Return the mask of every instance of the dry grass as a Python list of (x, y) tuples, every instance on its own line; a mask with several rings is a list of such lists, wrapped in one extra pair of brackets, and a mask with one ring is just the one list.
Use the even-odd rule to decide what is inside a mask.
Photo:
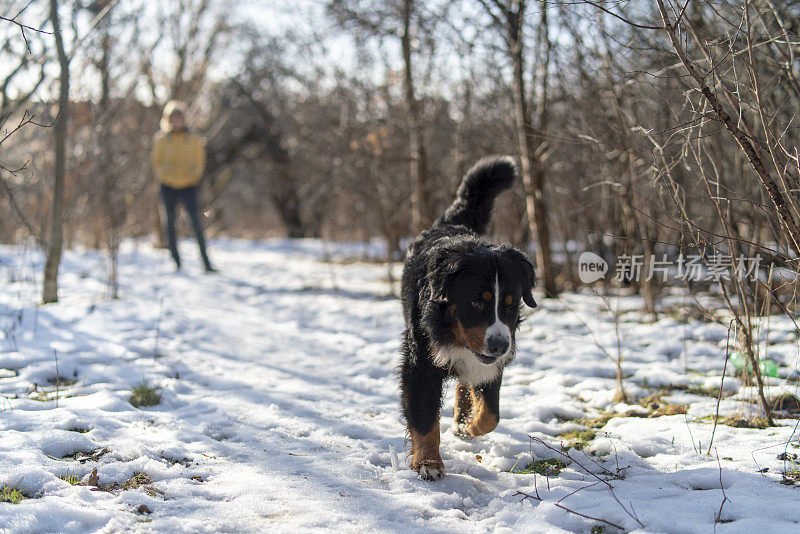
[(646, 417), (656, 417), (668, 415), (674, 415), (685, 414), (688, 409), (687, 405), (672, 404), (664, 400), (664, 397), (669, 396), (672, 392), (668, 389), (659, 389), (659, 390), (641, 399), (638, 404), (647, 409), (651, 412)]
[(90, 451), (79, 451), (63, 456), (60, 460), (75, 461), (80, 463), (84, 463), (88, 461), (96, 461), (106, 454), (112, 451), (104, 446)]
[(613, 418), (621, 416), (620, 414), (609, 412), (602, 412), (601, 414), (595, 417), (587, 417), (575, 419), (569, 422), (572, 422), (591, 429), (598, 429), (603, 427)]
[(136, 407), (148, 407), (158, 405), (161, 400), (161, 394), (157, 392), (159, 388), (152, 388), (143, 380), (142, 384), (133, 389), (130, 399), (131, 404)]
[[(629, 417), (650, 418), (663, 416), (684, 414), (688, 411), (688, 406), (683, 404), (675, 404), (665, 401), (664, 397), (670, 395), (671, 390), (663, 388), (641, 399), (638, 404), (647, 409), (647, 413), (632, 411), (621, 413), (607, 411), (601, 412), (596, 417), (585, 417), (576, 419), (569, 421), (591, 429), (598, 429), (604, 427), (611, 419), (619, 417)], [(565, 437), (570, 432), (560, 435), (560, 437)]]
[(774, 398), (768, 400), (774, 411), (780, 412), (791, 417), (796, 417), (800, 416), (800, 399), (793, 395), (788, 393), (784, 393)]
[(96, 491), (101, 491), (113, 493), (137, 489), (141, 487), (148, 495), (152, 496), (163, 495), (162, 491), (152, 486), (153, 480), (149, 475), (143, 472), (134, 472), (133, 476), (121, 483), (117, 482), (104, 483), (100, 481), (96, 467), (89, 476), (87, 481), (78, 483), (81, 485), (94, 486)]
[(557, 436), (567, 441), (567, 447), (573, 447), (579, 450), (583, 450), (591, 441), (595, 439), (596, 435), (595, 430), (572, 430), (560, 434)]

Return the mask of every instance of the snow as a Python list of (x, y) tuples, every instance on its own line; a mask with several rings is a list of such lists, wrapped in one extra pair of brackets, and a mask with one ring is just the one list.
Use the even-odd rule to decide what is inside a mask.
[[(655, 322), (638, 312), (642, 300), (633, 296), (602, 298), (591, 293), (567, 294), (556, 300), (543, 298), (518, 333), (517, 358), (505, 372), (499, 428), (486, 436), (465, 441), (444, 430), (441, 451), (448, 476), (428, 483), (409, 469), (404, 425), (400, 416), (396, 372), (403, 323), (399, 300), (388, 296), (387, 266), (355, 259), (382, 256), (381, 243), (338, 244), (315, 240), (215, 240), (211, 249), (220, 273), (205, 276), (191, 242), (184, 242), (185, 272), (173, 273), (166, 253), (134, 240), (124, 244), (120, 260), (120, 300), (108, 300), (105, 256), (95, 251), (69, 250), (61, 270), (61, 303), (38, 306), (42, 255), (26, 246), (0, 246), (0, 485), (14, 486), (32, 497), (17, 504), (0, 503), (0, 532), (304, 532), (324, 529), (346, 532), (588, 532), (603, 519), (631, 532), (785, 532), (800, 529), (796, 488), (781, 484), (782, 473), (795, 468), (800, 439), (794, 419), (778, 419), (780, 426), (762, 430), (712, 425), (705, 417), (715, 412), (717, 399), (684, 390), (689, 387), (719, 387), (728, 326), (691, 320), (683, 324), (665, 313)], [(760, 334), (762, 354), (781, 363), (781, 379), (769, 379), (770, 393), (796, 392), (798, 341), (789, 321), (771, 316), (769, 337)], [(726, 376), (721, 415), (758, 416), (753, 390)], [(557, 435), (584, 427), (574, 420), (602, 413), (616, 414), (580, 452)], [(663, 397), (666, 402), (689, 405), (688, 413), (653, 417), (636, 401), (662, 386), (684, 386)], [(69, 474), (86, 481), (94, 468), (101, 484), (122, 483), (139, 471), (152, 478), (152, 485), (109, 492), (60, 480)], [(557, 457), (569, 464), (557, 477), (516, 473), (531, 461)], [(132, 390), (144, 382), (159, 389), (161, 403), (140, 410), (129, 403)], [(623, 350), (627, 403), (613, 402), (617, 345)], [(452, 383), (442, 410), (442, 428), (448, 430), (453, 413)], [(667, 299), (684, 304), (689, 298), (676, 294)], [(136, 513), (143, 504), (153, 513)]]

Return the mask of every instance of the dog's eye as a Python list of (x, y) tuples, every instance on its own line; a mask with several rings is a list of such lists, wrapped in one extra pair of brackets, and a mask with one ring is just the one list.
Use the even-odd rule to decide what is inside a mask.
[(484, 308), (485, 302), (482, 300), (476, 300), (471, 302), (471, 305), (474, 309), (481, 310)]

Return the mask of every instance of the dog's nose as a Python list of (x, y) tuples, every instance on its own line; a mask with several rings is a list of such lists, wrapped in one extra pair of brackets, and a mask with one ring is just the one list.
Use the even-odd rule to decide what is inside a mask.
[(508, 349), (510, 344), (508, 339), (503, 336), (495, 335), (489, 337), (486, 343), (486, 349), (487, 353), (493, 356), (500, 356), (506, 353)]

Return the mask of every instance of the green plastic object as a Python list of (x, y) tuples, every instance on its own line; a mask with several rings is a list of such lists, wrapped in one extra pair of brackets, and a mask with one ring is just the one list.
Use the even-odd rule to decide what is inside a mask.
[[(745, 355), (741, 351), (735, 350), (730, 353), (729, 362), (737, 371), (742, 372), (746, 367), (749, 372), (751, 368)], [(762, 375), (773, 377), (778, 377), (779, 366), (776, 362), (770, 359), (764, 359), (759, 362), (759, 368)]]
[(771, 377), (778, 377), (778, 364), (774, 361), (770, 359), (765, 359), (760, 362), (759, 365), (763, 375), (764, 374)]
[(729, 359), (729, 363), (736, 369), (740, 371), (745, 368), (745, 363), (746, 357), (739, 351), (735, 350), (730, 353)]

